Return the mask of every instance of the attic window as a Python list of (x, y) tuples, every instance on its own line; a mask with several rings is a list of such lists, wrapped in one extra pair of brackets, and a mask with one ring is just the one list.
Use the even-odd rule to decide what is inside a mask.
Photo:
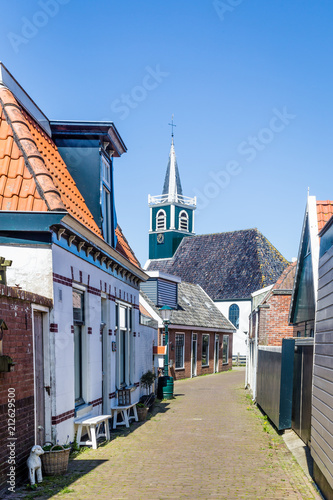
[(157, 212), (156, 221), (156, 229), (158, 230), (162, 230), (166, 229), (166, 213), (164, 210), (160, 210)]
[(188, 231), (188, 226), (189, 220), (187, 212), (184, 210), (180, 212), (179, 217), (179, 230)]

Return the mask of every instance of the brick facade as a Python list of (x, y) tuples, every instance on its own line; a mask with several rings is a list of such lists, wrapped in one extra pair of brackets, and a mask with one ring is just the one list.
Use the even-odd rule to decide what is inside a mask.
[[(0, 285), (0, 318), (6, 322), (8, 329), (4, 332), (3, 343), (3, 354), (11, 357), (15, 363), (13, 372), (0, 372), (0, 494), (6, 491), (10, 485), (7, 482), (10, 465), (8, 459), (15, 459), (15, 469), (16, 485), (27, 479), (26, 461), (35, 440), (34, 435), (34, 385), (32, 312), (31, 303), (51, 307), (52, 301), (34, 294), (25, 292), (21, 290)], [(15, 440), (11, 441), (7, 438), (10, 438), (8, 425), (14, 422), (9, 422), (8, 407), (8, 389), (15, 389), (15, 425), (10, 427), (15, 427)], [(15, 443), (15, 458), (13, 452), (10, 456), (10, 449), (6, 445), (11, 442)]]
[[(186, 378), (190, 378), (192, 375), (191, 365), (192, 349), (192, 331), (178, 329), (174, 330), (170, 328), (169, 331), (169, 344), (171, 347), (169, 350), (169, 366), (172, 362), (172, 367), (170, 367), (170, 375), (176, 380)], [(214, 360), (215, 340), (216, 333), (208, 332), (193, 332), (197, 334), (197, 362), (196, 367), (197, 371), (196, 375), (198, 376), (206, 374), (211, 374), (215, 372)], [(218, 371), (225, 371), (232, 368), (232, 333), (218, 333), (219, 337), (219, 362)], [(185, 334), (184, 353), (184, 368), (179, 369), (175, 369), (175, 358), (176, 344), (175, 337), (176, 333), (180, 333)], [(202, 339), (205, 334), (209, 334), (209, 366), (202, 366)], [(222, 355), (223, 339), (224, 335), (229, 337), (229, 344), (228, 363), (223, 365)]]
[(250, 318), (252, 322), (251, 336), (253, 339), (256, 326), (256, 318), (258, 318), (258, 341), (259, 345), (274, 346), (281, 346), (283, 338), (293, 337), (293, 326), (289, 325), (288, 320), (291, 298), (291, 291), (287, 291), (275, 293), (273, 292), (265, 299), (264, 303), (258, 306), (258, 315), (253, 311)]

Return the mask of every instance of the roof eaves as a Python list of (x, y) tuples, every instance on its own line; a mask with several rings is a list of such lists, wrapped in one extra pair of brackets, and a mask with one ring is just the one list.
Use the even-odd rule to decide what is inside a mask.
[(17, 102), (10, 90), (0, 85), (0, 103), (7, 122), (12, 129), (14, 139), (24, 158), (26, 166), (35, 181), (37, 190), (40, 197), (44, 200), (49, 211), (66, 211), (59, 192), (54, 185), (52, 177), (46, 167), (44, 160), (39, 151), (30, 131), (19, 104)]

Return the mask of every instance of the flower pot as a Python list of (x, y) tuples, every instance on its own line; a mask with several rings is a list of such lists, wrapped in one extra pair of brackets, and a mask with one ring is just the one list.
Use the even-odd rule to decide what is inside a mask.
[(141, 422), (146, 420), (147, 419), (148, 407), (137, 407), (138, 420), (141, 421)]
[(68, 468), (69, 455), (72, 448), (65, 448), (61, 445), (61, 449), (54, 450), (54, 448), (59, 448), (59, 445), (51, 447), (50, 451), (44, 451), (44, 454), (41, 456), (43, 472), (46, 475), (60, 475), (66, 473)]

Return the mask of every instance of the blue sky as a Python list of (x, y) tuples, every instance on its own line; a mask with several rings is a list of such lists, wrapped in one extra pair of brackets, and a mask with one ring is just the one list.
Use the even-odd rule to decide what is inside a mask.
[(149, 212), (147, 202), (148, 194), (161, 194), (170, 146), (170, 122), (172, 113), (176, 124), (175, 145), (184, 195), (197, 195), (199, 209), (196, 215), (196, 234), (202, 234), (257, 227), (288, 260), (297, 255), (308, 187), (318, 199), (333, 199), (332, 170), (332, 125), (333, 107), (332, 92), (333, 4), (328, 0), (285, 0), (275, 1), (259, 0), (177, 1), (159, 2), (151, 0), (112, 1), (46, 0), (36, 1), (14, 0), (2, 4), (0, 40), (0, 59), (50, 119), (113, 120), (129, 151), (115, 162), (116, 202), (119, 223), (142, 265), (148, 257)]

